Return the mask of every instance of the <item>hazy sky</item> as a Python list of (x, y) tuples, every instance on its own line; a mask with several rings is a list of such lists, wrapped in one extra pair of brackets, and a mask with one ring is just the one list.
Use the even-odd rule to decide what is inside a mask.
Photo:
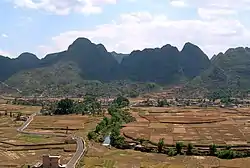
[(116, 52), (129, 53), (135, 49), (142, 49), (148, 47), (160, 47), (168, 43), (176, 46), (180, 49), (183, 47), (184, 43), (188, 41), (198, 45), (209, 57), (221, 51), (224, 52), (228, 47), (246, 46), (250, 46), (250, 0), (0, 0), (0, 54), (13, 57), (18, 56), (21, 52), (28, 51), (37, 55), (41, 58), (47, 53), (64, 50), (78, 37), (86, 37), (95, 43), (103, 43), (109, 52), (115, 50)]

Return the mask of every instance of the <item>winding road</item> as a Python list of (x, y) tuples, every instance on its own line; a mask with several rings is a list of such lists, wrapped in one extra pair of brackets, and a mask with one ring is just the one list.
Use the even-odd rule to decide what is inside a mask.
[[(76, 141), (77, 145), (77, 148), (75, 153), (70, 160), (66, 165), (66, 168), (75, 168), (76, 165), (84, 153), (86, 149), (86, 145), (85, 147), (86, 142), (80, 137), (78, 137), (74, 135), (70, 135), (72, 139)], [(34, 113), (26, 120), (22, 126), (17, 129), (17, 131), (24, 134), (37, 135), (52, 135), (60, 137), (67, 137), (67, 136), (62, 134), (48, 133), (32, 132), (28, 132), (24, 130), (28, 127), (28, 126), (33, 120), (37, 113)]]

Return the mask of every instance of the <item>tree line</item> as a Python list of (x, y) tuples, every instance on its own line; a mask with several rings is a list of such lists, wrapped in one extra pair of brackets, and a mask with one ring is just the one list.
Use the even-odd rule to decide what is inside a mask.
[[(45, 115), (49, 114), (58, 115), (78, 114), (86, 115), (84, 114), (93, 115), (104, 115), (105, 109), (102, 108), (102, 105), (95, 95), (88, 94), (84, 97), (83, 101), (75, 101), (71, 99), (67, 98), (59, 100), (61, 101), (56, 102), (52, 102), (43, 106), (41, 113)], [(119, 96), (111, 103), (114, 104), (118, 107), (121, 108), (129, 105), (129, 100), (126, 98), (122, 96)]]
[(88, 135), (88, 139), (90, 140), (94, 140), (98, 142), (103, 142), (106, 136), (110, 136), (110, 140), (111, 140), (110, 144), (115, 147), (120, 148), (122, 148), (125, 144), (126, 146), (125, 138), (121, 135), (120, 130), (122, 127), (122, 125), (131, 122), (135, 121), (135, 118), (131, 116), (131, 114), (124, 108), (129, 105), (129, 101), (126, 97), (118, 96), (112, 103), (108, 109), (108, 114), (112, 117), (104, 117), (102, 121), (96, 126), (95, 130), (89, 132)]

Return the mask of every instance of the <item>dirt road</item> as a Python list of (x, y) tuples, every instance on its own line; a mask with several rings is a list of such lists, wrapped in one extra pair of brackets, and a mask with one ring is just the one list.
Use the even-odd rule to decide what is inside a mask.
[[(70, 160), (66, 165), (66, 168), (75, 168), (76, 165), (84, 153), (86, 149), (86, 145), (85, 147), (86, 142), (81, 138), (73, 135), (71, 135), (71, 138), (76, 141), (77, 145), (77, 148), (75, 153)], [(22, 126), (17, 129), (17, 131), (24, 134), (39, 135), (52, 135), (62, 137), (66, 137), (66, 135), (62, 134), (47, 133), (33, 132), (28, 132), (24, 130), (28, 127), (28, 126), (33, 120), (37, 113), (34, 113), (27, 119)]]

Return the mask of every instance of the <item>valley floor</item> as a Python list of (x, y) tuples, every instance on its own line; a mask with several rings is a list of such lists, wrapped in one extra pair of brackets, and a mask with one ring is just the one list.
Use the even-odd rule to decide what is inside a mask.
[[(224, 160), (214, 157), (192, 156), (181, 156), (169, 157), (163, 154), (146, 153), (138, 152), (140, 151), (129, 150), (107, 149), (107, 148), (95, 143), (90, 143), (88, 152), (82, 161), (82, 162), (86, 163), (85, 164), (84, 168), (94, 168), (98, 167), (103, 168), (101, 167), (110, 168), (249, 168), (250, 158), (245, 158), (229, 160)], [(82, 166), (77, 167), (81, 168)]]
[[(43, 154), (62, 155), (62, 163), (66, 163), (72, 156), (76, 147), (75, 144), (67, 144), (63, 138), (43, 136), (21, 135), (15, 130), (23, 123), (20, 121), (16, 122), (14, 117), (9, 117), (11, 111), (14, 116), (20, 111), (24, 115), (29, 115), (41, 108), (37, 107), (17, 106), (0, 104), (0, 164), (0, 168), (13, 167), (20, 167), (26, 164), (32, 165), (40, 161)], [(151, 153), (147, 153), (131, 150), (119, 150), (113, 148), (109, 149), (97, 143), (92, 142), (88, 142), (88, 151), (81, 161), (77, 168), (82, 168), (85, 164), (84, 168), (97, 168), (95, 167), (106, 168), (248, 168), (250, 164), (250, 158), (245, 158), (229, 160), (224, 160), (214, 157), (192, 156), (180, 156), (170, 157), (164, 154)], [(218, 131), (225, 137), (229, 136), (237, 139), (236, 132), (228, 128), (226, 132), (222, 130), (230, 126), (235, 126), (238, 130), (245, 131), (244, 136), (240, 136), (238, 142), (243, 142), (248, 144), (248, 131), (249, 109), (206, 109), (206, 112), (203, 109), (151, 108), (132, 109), (132, 114), (136, 117), (137, 121), (132, 124), (137, 124), (137, 126), (127, 125), (127, 127), (131, 127), (136, 132), (139, 126), (146, 130), (149, 129), (159, 130), (166, 126), (170, 122), (176, 122), (175, 117), (185, 116), (185, 120), (180, 121), (184, 123), (173, 123), (172, 131), (165, 132), (163, 136), (172, 136), (174, 140), (180, 134), (182, 138), (188, 136), (188, 128), (194, 125), (185, 126), (186, 120), (206, 122), (212, 120), (225, 117), (226, 121), (216, 121), (216, 125), (222, 128)], [(87, 132), (92, 130), (101, 119), (101, 117), (74, 115), (66, 116), (36, 116), (27, 129), (27, 131), (46, 132), (69, 134), (73, 133), (86, 139)], [(179, 132), (174, 130), (177, 125), (180, 128), (185, 128), (187, 132)], [(133, 135), (132, 129), (122, 130)], [(198, 132), (196, 137), (206, 138)], [(40, 148), (37, 144), (44, 144), (45, 149)], [(156, 121), (160, 117), (163, 121)], [(204, 111), (208, 114), (208, 110), (210, 115), (205, 115)], [(149, 122), (154, 119), (155, 122), (151, 123)], [(28, 147), (27, 144), (34, 144)], [(219, 139), (213, 139), (215, 142)], [(5, 115), (6, 110), (9, 112)], [(147, 137), (150, 139), (151, 134)], [(224, 136), (227, 132), (228, 136)], [(206, 123), (206, 129), (208, 123)]]

